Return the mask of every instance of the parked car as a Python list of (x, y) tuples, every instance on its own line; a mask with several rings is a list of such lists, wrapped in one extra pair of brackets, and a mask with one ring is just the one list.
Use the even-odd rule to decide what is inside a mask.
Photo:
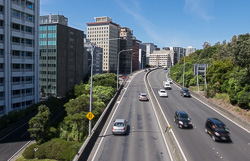
[(189, 89), (185, 88), (182, 88), (180, 92), (181, 96), (186, 97), (191, 97), (191, 93), (190, 93)]
[(112, 131), (112, 132), (114, 135), (119, 134), (126, 134), (127, 130), (127, 120), (123, 119), (116, 119), (113, 124)]
[(161, 97), (168, 97), (167, 91), (164, 89), (159, 89), (158, 91), (158, 95)]
[(148, 101), (147, 94), (145, 93), (140, 93), (139, 96), (139, 101)]
[(173, 82), (173, 80), (171, 78), (167, 78), (167, 80), (171, 85)]
[(181, 128), (193, 128), (193, 125), (191, 121), (191, 117), (190, 119), (188, 115), (185, 111), (176, 111), (174, 116), (174, 120), (180, 129)]
[(208, 118), (205, 124), (205, 132), (207, 133), (211, 136), (213, 141), (227, 141), (231, 142), (231, 140), (229, 130), (223, 122), (216, 118)]
[(163, 85), (164, 89), (170, 89), (171, 90), (172, 89), (170, 84), (171, 83), (167, 81), (163, 81)]

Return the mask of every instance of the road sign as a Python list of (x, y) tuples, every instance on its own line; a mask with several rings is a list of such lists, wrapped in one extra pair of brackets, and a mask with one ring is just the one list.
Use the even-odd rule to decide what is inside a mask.
[(89, 112), (86, 116), (89, 120), (93, 119), (94, 117), (93, 113)]

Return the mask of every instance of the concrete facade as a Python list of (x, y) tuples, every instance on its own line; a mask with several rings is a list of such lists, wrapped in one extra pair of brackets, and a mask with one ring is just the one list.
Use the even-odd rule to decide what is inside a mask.
[(118, 38), (119, 38), (120, 27), (119, 25), (114, 23), (111, 18), (105, 16), (103, 17), (95, 17), (95, 22), (89, 23), (87, 23), (87, 39), (92, 43), (96, 44), (96, 46), (103, 48), (103, 63), (102, 67), (104, 73), (112, 73), (116, 72), (117, 66), (117, 56), (119, 49), (120, 46)]
[(170, 54), (173, 54), (173, 50), (155, 50), (151, 55), (150, 53), (149, 61), (149, 65), (152, 66), (169, 66), (167, 67), (171, 66), (171, 59)]
[[(65, 96), (66, 92), (73, 88), (75, 84), (80, 84), (84, 77), (83, 73), (88, 73), (83, 71), (83, 62), (89, 60), (83, 58), (84, 51), (83, 48), (83, 31), (78, 30), (70, 27), (63, 23), (68, 19), (61, 15), (53, 16), (58, 19), (54, 21), (45, 21), (45, 19), (50, 20), (52, 15), (47, 16), (41, 16), (40, 27), (40, 90), (42, 95), (52, 95), (56, 96), (61, 97)], [(84, 69), (87, 71), (87, 67)]]
[(0, 70), (0, 115), (6, 114), (11, 111), (18, 110), (28, 107), (34, 103), (38, 103), (39, 99), (39, 50), (38, 39), (39, 23), (40, 1), (29, 0), (23, 1), (11, 0), (7, 0), (3, 1), (0, 1)]

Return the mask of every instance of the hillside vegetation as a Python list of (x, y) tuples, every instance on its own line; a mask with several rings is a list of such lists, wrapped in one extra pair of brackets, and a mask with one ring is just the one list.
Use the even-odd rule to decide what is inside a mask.
[[(184, 78), (186, 87), (195, 86), (197, 82), (197, 78), (194, 74), (193, 67), (194, 69), (194, 64), (209, 64), (209, 66), (206, 75), (207, 89), (205, 89), (207, 97), (213, 97), (217, 95), (224, 95), (228, 96), (229, 100), (232, 105), (237, 105), (244, 109), (250, 109), (250, 35), (249, 33), (237, 36), (233, 36), (231, 42), (227, 43), (224, 40), (223, 43), (217, 43), (212, 46), (206, 44), (202, 50), (198, 50), (190, 55), (185, 57), (185, 76)], [(183, 77), (184, 57), (175, 66), (171, 67), (171, 72), (170, 74), (172, 78), (182, 85), (183, 81)], [(205, 77), (199, 76), (199, 84), (204, 84)]]

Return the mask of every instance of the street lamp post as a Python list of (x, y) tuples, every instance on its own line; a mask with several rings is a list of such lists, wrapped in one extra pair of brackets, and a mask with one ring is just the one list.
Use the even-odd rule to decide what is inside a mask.
[(117, 62), (118, 60), (117, 67), (117, 92), (118, 90), (118, 89), (119, 85), (118, 87), (119, 81), (119, 57), (120, 53), (124, 52), (125, 51), (130, 51), (133, 49), (128, 49), (126, 50), (121, 50), (118, 54), (118, 58)]
[[(94, 43), (92, 46), (91, 44), (91, 60), (92, 58), (91, 63), (91, 79), (90, 94), (90, 107), (89, 109), (91, 113), (92, 111), (92, 95), (93, 81), (93, 55), (95, 47), (96, 47)], [(112, 40), (117, 40), (121, 38), (111, 38), (113, 39), (108, 39), (100, 41), (99, 42), (109, 41)], [(91, 134), (91, 120), (89, 120), (89, 137)]]
[(185, 79), (185, 55), (184, 57), (184, 61), (183, 74), (183, 89), (184, 87), (185, 83), (184, 85)]

